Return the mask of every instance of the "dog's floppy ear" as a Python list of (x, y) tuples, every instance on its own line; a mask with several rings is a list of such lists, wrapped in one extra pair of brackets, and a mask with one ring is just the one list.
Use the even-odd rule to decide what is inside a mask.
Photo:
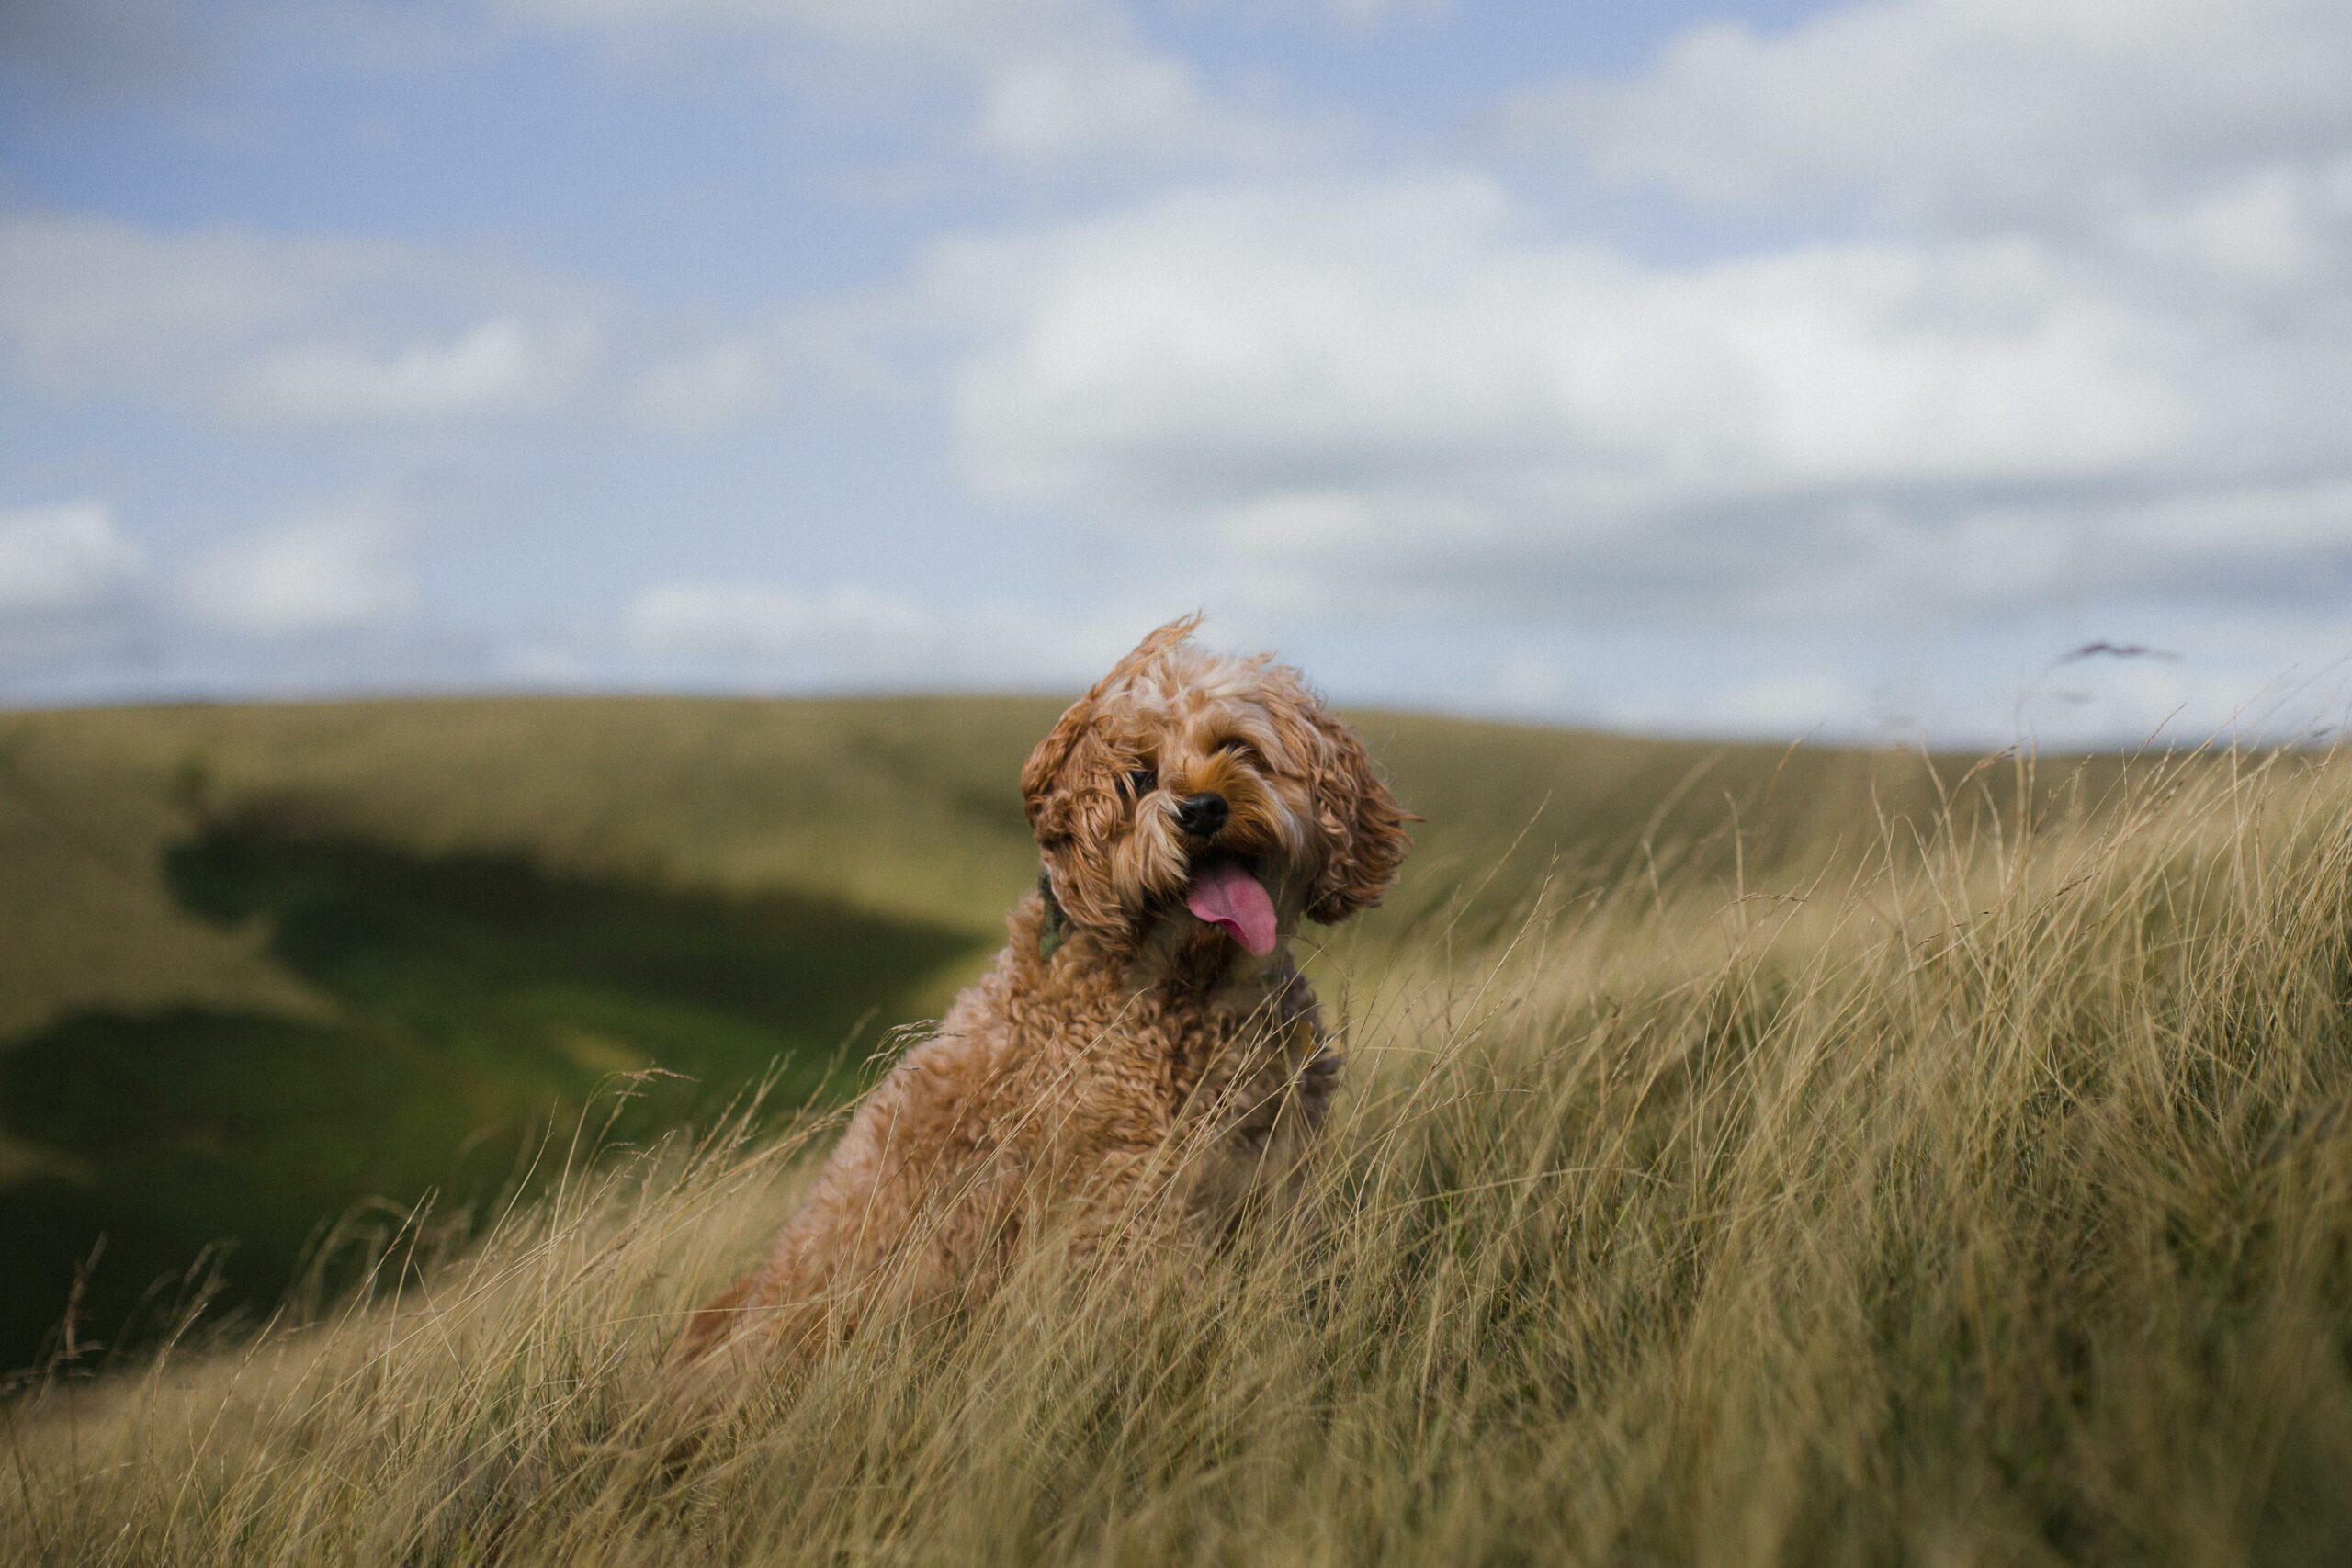
[(1020, 778), (1025, 814), (1033, 833), (1042, 840), (1067, 836), (1068, 825), (1058, 818), (1067, 815), (1067, 802), (1059, 814), (1048, 807), (1054, 786), (1070, 754), (1091, 721), (1098, 686), (1065, 711), (1050, 732), (1035, 747), (1025, 762)]
[(1026, 814), (1034, 833), (1044, 840), (1068, 831), (1047, 807), (1057, 780), (1092, 720), (1094, 708), (1104, 694), (1154, 659), (1184, 641), (1202, 619), (1197, 613), (1166, 623), (1149, 633), (1063, 714), (1052, 730), (1034, 750), (1022, 771), (1021, 783)]
[(1313, 888), (1305, 914), (1319, 923), (1331, 924), (1377, 904), (1393, 885), (1411, 840), (1403, 825), (1410, 818), (1377, 773), (1363, 741), (1351, 729), (1310, 700), (1302, 712), (1316, 739), (1309, 763), (1310, 777), (1325, 834), (1335, 848)]

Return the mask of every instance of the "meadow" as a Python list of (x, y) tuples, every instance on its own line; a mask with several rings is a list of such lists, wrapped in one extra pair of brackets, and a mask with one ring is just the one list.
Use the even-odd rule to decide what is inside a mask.
[[(1883, 752), (1688, 747), (1376, 715), (1362, 724), (1426, 825), (1395, 907), (1319, 945), (1311, 964), (1346, 1028), (1349, 1084), (1300, 1205), (1205, 1258), (1063, 1265), (1044, 1243), (978, 1311), (878, 1319), (807, 1377), (753, 1390), (720, 1428), (683, 1448), (655, 1369), (679, 1314), (755, 1251), (877, 1047), (984, 958), (993, 919), (1033, 874), (1008, 780), (1046, 708), (1016, 703), (724, 705), (596, 702), (40, 716), (10, 721), (8, 853), (43, 843), (55, 920), (12, 892), (0, 952), (28, 931), (76, 964), (15, 957), (6, 1068), (64, 1055), (58, 1033), (205, 1016), (313, 1030), (246, 1077), (293, 1077), (307, 1050), (369, 1104), (462, 1066), (492, 1117), (530, 1106), (506, 1170), (472, 1201), (364, 1209), (313, 1247), (290, 1294), (242, 1318), (155, 1305), (147, 1339), (57, 1356), (6, 1405), (0, 1557), (52, 1563), (2338, 1562), (2352, 1547), (2352, 790), (2330, 758), (2306, 754), (1962, 763)], [(107, 1169), (107, 1119), (145, 1061), (125, 1043), (112, 1093), (8, 1132), (17, 1188)], [(761, 953), (855, 934), (804, 982), (836, 1037), (785, 1050), (804, 980), (771, 980)], [(492, 1122), (418, 1118), (381, 1135), (424, 1168)], [(230, 1082), (216, 1111), (266, 1144), (316, 1111), (252, 1103)]]
[[(0, 716), (0, 1371), (47, 1367), (63, 1349), (69, 1304), (76, 1360), (152, 1342), (198, 1292), (215, 1313), (266, 1313), (306, 1272), (348, 1280), (352, 1269), (317, 1257), (326, 1228), (358, 1209), (395, 1219), (429, 1197), (452, 1220), (547, 1177), (539, 1144), (620, 1076), (633, 1090), (608, 1138), (643, 1140), (679, 1123), (707, 1123), (755, 1082), (766, 1124), (848, 1090), (888, 1029), (936, 1014), (1001, 942), (1003, 911), (1036, 875), (1014, 784), (1022, 759), (1058, 710), (1051, 700), (792, 702), (600, 699), (183, 707)], [(1478, 876), (1486, 885), (1470, 929), (1508, 919), (1553, 857), (1622, 865), (1649, 830), (1688, 841), (1729, 821), (1725, 790), (1754, 804), (1775, 769), (1791, 780), (1773, 810), (1822, 822), (1866, 815), (1871, 787), (1916, 795), (1919, 770), (1883, 754), (1684, 746), (1375, 714), (1363, 720), (1430, 822), (1389, 926)]]

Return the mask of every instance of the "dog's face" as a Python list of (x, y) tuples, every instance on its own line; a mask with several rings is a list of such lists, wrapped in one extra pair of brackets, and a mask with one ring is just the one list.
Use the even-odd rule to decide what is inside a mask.
[(1173, 924), (1182, 937), (1235, 942), (1262, 956), (1304, 917), (1329, 923), (1377, 902), (1391, 885), (1407, 847), (1406, 815), (1375, 773), (1360, 739), (1325, 710), (1295, 672), (1265, 658), (1217, 658), (1188, 642), (1189, 618), (1158, 629), (1069, 709), (1029, 759), (1021, 780), (1029, 820), (1067, 919), (1119, 946), (1140, 946), (1155, 931)]

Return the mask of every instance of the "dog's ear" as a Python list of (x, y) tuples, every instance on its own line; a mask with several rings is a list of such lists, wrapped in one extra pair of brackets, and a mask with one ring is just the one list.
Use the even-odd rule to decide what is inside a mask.
[(1098, 686), (1066, 710), (1050, 732), (1035, 746), (1023, 768), (1021, 782), (1025, 814), (1034, 835), (1042, 842), (1068, 836), (1068, 801), (1055, 799), (1055, 786), (1071, 753), (1092, 720)]
[(1309, 775), (1325, 836), (1332, 847), (1330, 857), (1315, 884), (1305, 914), (1319, 923), (1331, 924), (1378, 903), (1396, 881), (1399, 866), (1412, 841), (1403, 827), (1409, 818), (1377, 773), (1360, 737), (1310, 698), (1302, 713), (1316, 739), (1309, 759)]
[(1070, 757), (1091, 724), (1095, 707), (1103, 694), (1157, 658), (1184, 641), (1201, 621), (1197, 612), (1165, 624), (1150, 632), (1063, 714), (1052, 730), (1034, 750), (1023, 767), (1021, 783), (1025, 812), (1034, 833), (1042, 840), (1066, 835), (1069, 827), (1059, 818), (1068, 813), (1053, 800), (1055, 786)]

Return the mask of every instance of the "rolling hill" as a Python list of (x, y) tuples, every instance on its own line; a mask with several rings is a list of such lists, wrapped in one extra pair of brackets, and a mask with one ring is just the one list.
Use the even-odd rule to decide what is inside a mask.
[[(933, 1015), (995, 948), (1002, 912), (1035, 874), (1012, 781), (1060, 705), (1034, 698), (790, 701), (600, 698), (422, 701), (27, 713), (0, 716), (0, 1253), (13, 1262), (0, 1297), (0, 1367), (35, 1361), (74, 1297), (78, 1346), (161, 1320), (201, 1253), (226, 1303), (260, 1309), (286, 1289), (328, 1223), (372, 1201), (394, 1214), (434, 1192), (447, 1211), (529, 1182), (530, 1152), (596, 1100), (624, 1136), (707, 1116), (764, 1079), (770, 1115), (849, 1088), (890, 1026)], [(1782, 845), (1817, 860), (1932, 810), (1962, 770), (1898, 752), (1698, 745), (1371, 712), (1353, 716), (1423, 823), (1405, 885), (1354, 940), (1377, 944), (1436, 919), (1474, 935), (1521, 911), (1543, 887), (1577, 886), (1646, 860), (1700, 878), (1789, 875)], [(2098, 784), (2108, 764), (2045, 771), (2041, 785)]]

